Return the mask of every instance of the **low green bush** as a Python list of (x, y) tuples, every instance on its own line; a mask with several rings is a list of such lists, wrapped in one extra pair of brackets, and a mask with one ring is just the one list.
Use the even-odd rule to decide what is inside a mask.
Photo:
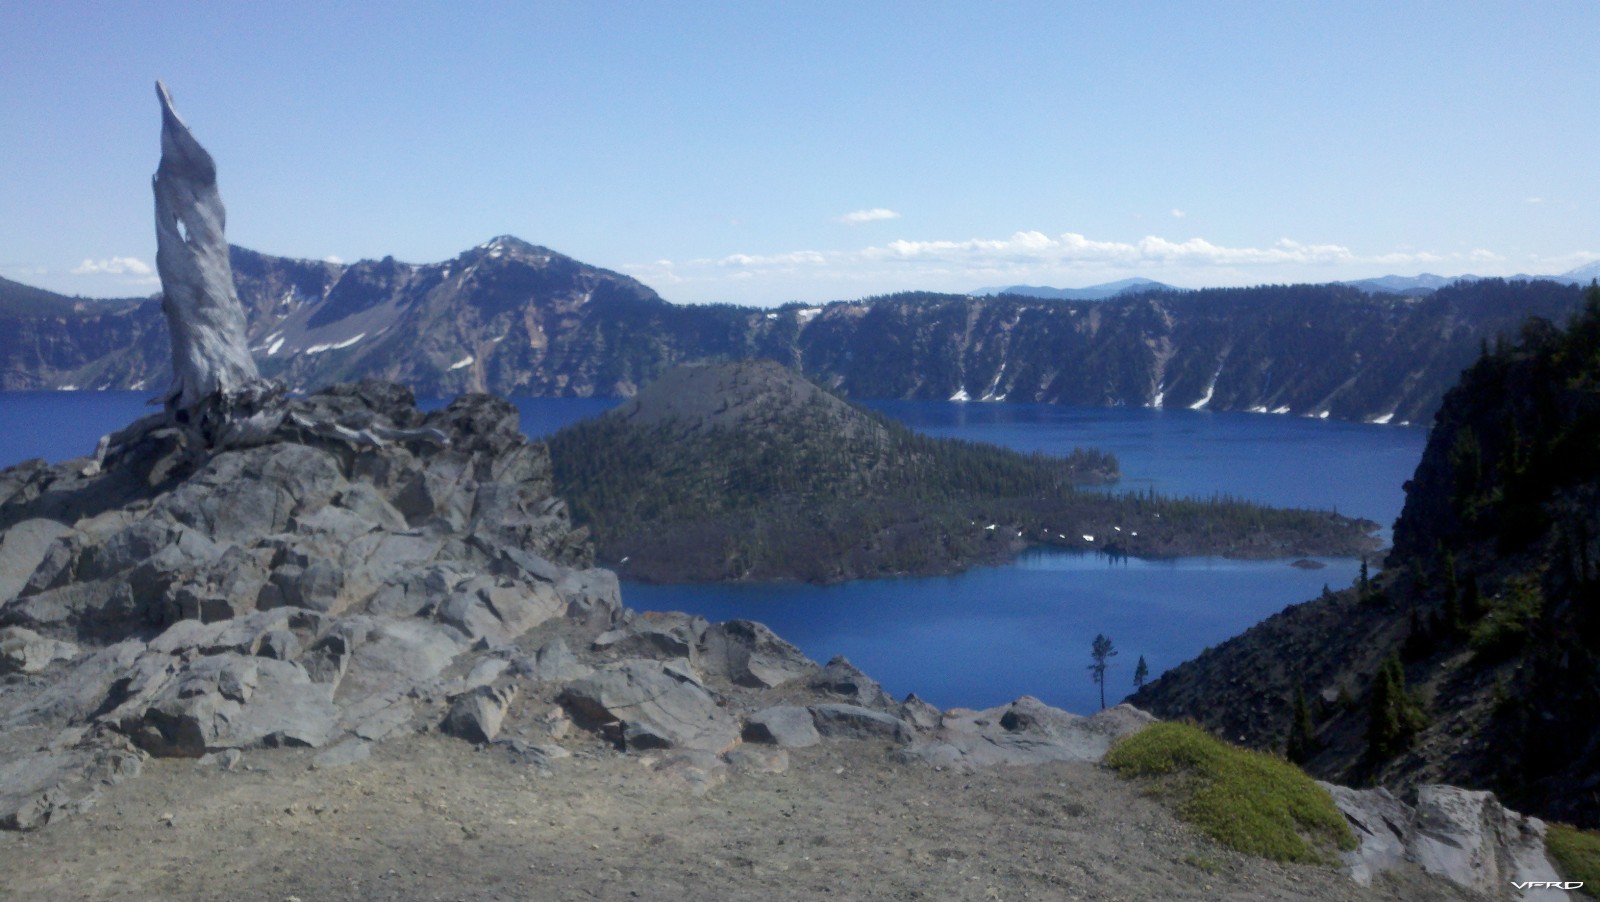
[(1161, 793), (1173, 797), (1178, 815), (1217, 841), (1238, 850), (1280, 861), (1330, 863), (1333, 849), (1355, 849), (1358, 844), (1330, 795), (1300, 769), (1277, 757), (1228, 745), (1193, 725), (1159, 722), (1116, 743), (1104, 761), (1125, 778), (1154, 778)]
[(1596, 891), (1600, 889), (1600, 834), (1560, 824), (1553, 823), (1548, 826), (1546, 837), (1546, 848), (1563, 877), (1572, 881), (1582, 881), (1585, 885), (1582, 892), (1590, 898), (1597, 898)]

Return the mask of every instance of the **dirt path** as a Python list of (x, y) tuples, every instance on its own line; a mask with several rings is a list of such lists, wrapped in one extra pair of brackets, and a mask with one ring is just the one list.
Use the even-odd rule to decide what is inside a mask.
[(680, 775), (655, 771), (650, 761), (588, 745), (544, 773), (497, 750), (478, 752), (458, 740), (420, 734), (383, 744), (369, 760), (334, 769), (311, 770), (309, 752), (253, 752), (234, 773), (188, 761), (151, 760), (143, 777), (114, 789), (97, 809), (31, 834), (0, 834), (0, 896), (13, 899), (387, 900), (659, 899), (663, 900), (886, 899), (978, 900), (1143, 899), (1419, 900), (1477, 898), (1409, 871), (1364, 890), (1334, 869), (1278, 865), (1222, 850), (1177, 822), (1159, 805), (1093, 763), (1060, 764), (963, 774), (894, 763), (885, 744), (862, 742), (830, 743), (792, 753), (792, 767), (782, 774), (740, 774), (696, 797)]

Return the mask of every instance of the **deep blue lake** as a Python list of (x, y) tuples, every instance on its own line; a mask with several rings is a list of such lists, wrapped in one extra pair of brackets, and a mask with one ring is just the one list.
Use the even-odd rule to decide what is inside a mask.
[[(1099, 696), (1086, 671), (1092, 637), (1106, 633), (1118, 651), (1108, 675), (1108, 702), (1131, 692), (1135, 661), (1143, 654), (1154, 676), (1280, 610), (1352, 581), (1360, 564), (1354, 559), (1323, 559), (1324, 570), (1301, 570), (1284, 561), (1242, 562), (1208, 558), (1111, 563), (1099, 556), (1035, 551), (1009, 566), (977, 569), (960, 576), (863, 581), (828, 587), (789, 584), (658, 586), (624, 584), (624, 600), (641, 610), (686, 610), (716, 620), (747, 618), (763, 621), (818, 661), (843, 653), (897, 696), (913, 691), (940, 707), (988, 707), (1027, 694), (1084, 714), (1098, 708)], [(1403, 502), (1402, 483), (1411, 476), (1427, 438), (1425, 430), (1257, 414), (1031, 405), (890, 401), (869, 405), (926, 433), (986, 441), (1026, 451), (1066, 452), (1077, 446), (1099, 447), (1117, 455), (1125, 478), (1111, 490), (1154, 488), (1162, 493), (1197, 496), (1226, 495), (1282, 506), (1328, 508), (1391, 525)], [(147, 392), (0, 392), (0, 468), (34, 456), (57, 460), (91, 453), (99, 436), (147, 412)], [(606, 399), (516, 399), (525, 433), (538, 437), (618, 403)]]

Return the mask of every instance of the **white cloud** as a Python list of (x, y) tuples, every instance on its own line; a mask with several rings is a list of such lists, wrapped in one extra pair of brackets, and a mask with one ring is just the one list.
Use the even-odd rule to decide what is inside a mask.
[[(1487, 271), (1515, 264), (1479, 248), (1440, 253), (1407, 248), (1380, 254), (1360, 254), (1343, 244), (1302, 242), (1285, 237), (1264, 246), (1231, 246), (1196, 237), (1179, 240), (1151, 234), (1136, 241), (1102, 240), (1071, 232), (1052, 235), (1036, 230), (1019, 230), (1008, 237), (925, 240), (900, 239), (853, 249), (795, 251), (763, 254), (737, 253), (717, 257), (623, 265), (624, 270), (646, 282), (666, 289), (678, 299), (736, 299), (748, 302), (804, 299), (810, 302), (910, 289), (968, 291), (980, 286), (1021, 283), (1080, 286), (1140, 275), (1190, 287), (1329, 281), (1386, 272), (1425, 268), (1440, 272)], [(1566, 271), (1548, 265), (1536, 271)]]
[(847, 224), (853, 225), (876, 221), (889, 220), (900, 218), (900, 213), (884, 208), (872, 208), (854, 211), (838, 217), (837, 221)]
[(1171, 216), (1176, 219), (1182, 219), (1186, 217), (1186, 212), (1177, 208), (1173, 208), (1171, 211)]
[(75, 275), (125, 275), (148, 276), (154, 271), (150, 265), (134, 257), (116, 256), (99, 260), (86, 259), (70, 271)]

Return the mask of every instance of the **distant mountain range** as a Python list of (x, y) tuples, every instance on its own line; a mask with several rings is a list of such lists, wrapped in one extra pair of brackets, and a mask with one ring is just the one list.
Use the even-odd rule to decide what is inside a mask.
[[(1057, 300), (1102, 300), (1145, 291), (1163, 291), (1174, 292), (1190, 290), (1143, 278), (1132, 278), (1081, 288), (1056, 288), (1044, 286), (1017, 285), (976, 289), (972, 294), (978, 296), (1012, 295)], [(1351, 286), (1371, 294), (1394, 294), (1404, 296), (1423, 296), (1443, 287), (1460, 282), (1478, 281), (1487, 278), (1470, 274), (1450, 277), (1424, 273), (1414, 276), (1388, 275), (1374, 278), (1342, 281), (1335, 284)], [(1523, 281), (1544, 280), (1581, 285), (1600, 278), (1600, 260), (1560, 274), (1539, 276), (1520, 274), (1503, 278), (1507, 281)]]
[(1134, 292), (1151, 291), (1182, 291), (1186, 290), (1145, 278), (1132, 278), (1081, 288), (1056, 288), (1041, 286), (1017, 285), (978, 289), (972, 294), (980, 296), (1012, 295), (1057, 300), (1103, 300)]
[[(781, 308), (670, 304), (640, 282), (505, 235), (439, 263), (410, 265), (390, 258), (342, 264), (274, 257), (235, 246), (232, 256), (236, 284), (249, 321), (247, 334), (262, 372), (302, 391), (369, 375), (404, 382), (424, 397), (478, 391), (539, 396), (629, 396), (674, 363), (771, 357), (850, 397), (1030, 402), (1235, 410), (1387, 422), (1426, 422), (1457, 374), (1500, 336), (1513, 335), (1529, 314), (1563, 322), (1580, 303), (1574, 282), (1482, 280), (1448, 285), (1417, 299), (1333, 284), (1173, 291), (1148, 288), (1097, 301), (918, 293)], [(157, 298), (87, 301), (0, 281), (0, 389), (127, 389), (157, 392), (168, 383), (170, 350)]]

